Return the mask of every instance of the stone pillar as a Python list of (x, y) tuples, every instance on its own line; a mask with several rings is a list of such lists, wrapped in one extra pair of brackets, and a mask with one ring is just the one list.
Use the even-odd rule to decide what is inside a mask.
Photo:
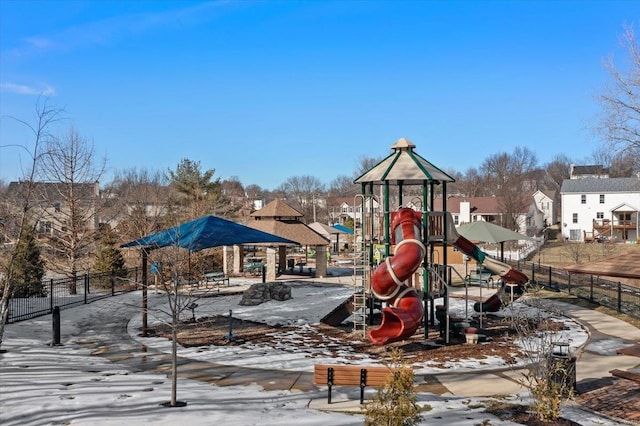
[(243, 269), (244, 249), (242, 245), (233, 245), (233, 273), (241, 276)]
[(326, 277), (327, 273), (327, 246), (323, 245), (318, 245), (320, 246), (316, 246), (316, 266), (315, 277), (322, 278)]
[(233, 262), (234, 258), (233, 253), (233, 247), (229, 246), (223, 246), (223, 269), (224, 273), (228, 276), (233, 270)]
[(266, 281), (271, 282), (276, 281), (276, 249), (269, 246), (266, 250)]

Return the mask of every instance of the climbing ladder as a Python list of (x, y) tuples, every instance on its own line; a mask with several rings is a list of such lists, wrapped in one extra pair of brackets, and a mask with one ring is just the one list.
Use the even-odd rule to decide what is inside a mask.
[(368, 292), (370, 288), (371, 266), (371, 256), (367, 241), (372, 241), (371, 231), (369, 225), (374, 218), (366, 216), (366, 206), (371, 204), (373, 196), (357, 195), (354, 200), (354, 205), (363, 205), (363, 213), (361, 227), (357, 227), (355, 235), (356, 244), (353, 245), (354, 251), (353, 255), (354, 261), (354, 285), (353, 308), (354, 331), (366, 338), (367, 320), (367, 302), (369, 298)]
[(366, 336), (367, 316), (367, 298), (364, 292), (356, 290), (353, 296), (353, 310), (354, 332), (364, 337)]

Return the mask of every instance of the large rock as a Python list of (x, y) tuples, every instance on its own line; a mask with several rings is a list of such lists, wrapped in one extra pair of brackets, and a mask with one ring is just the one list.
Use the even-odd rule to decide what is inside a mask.
[(253, 285), (245, 291), (239, 304), (243, 306), (254, 306), (270, 300), (284, 301), (291, 298), (291, 287), (284, 283), (273, 282), (271, 283), (258, 283)]

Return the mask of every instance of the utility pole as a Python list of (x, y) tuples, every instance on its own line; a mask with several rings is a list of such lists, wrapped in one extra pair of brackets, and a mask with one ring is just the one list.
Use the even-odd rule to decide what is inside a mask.
[(312, 195), (313, 211), (313, 218), (314, 224), (317, 221), (316, 216), (316, 207), (315, 198), (315, 194)]

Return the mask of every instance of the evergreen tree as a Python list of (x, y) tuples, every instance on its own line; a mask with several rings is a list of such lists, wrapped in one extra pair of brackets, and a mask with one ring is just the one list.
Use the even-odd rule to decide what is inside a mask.
[[(117, 246), (118, 242), (114, 232), (110, 229), (105, 229), (100, 240), (100, 248), (97, 254), (97, 258), (93, 268), (95, 272), (108, 274), (116, 276), (122, 276), (125, 271), (125, 261), (121, 251)], [(107, 280), (104, 282), (105, 286), (108, 282)]]
[(42, 281), (45, 271), (44, 262), (41, 257), (40, 249), (35, 238), (33, 227), (27, 226), (24, 237), (17, 248), (17, 254), (14, 269), (13, 282), (14, 280), (13, 297), (17, 298), (28, 297), (42, 297), (46, 295), (45, 291), (45, 287)]
[(392, 370), (393, 374), (387, 383), (380, 387), (376, 396), (366, 407), (365, 426), (415, 426), (421, 421), (420, 408), (417, 403), (417, 396), (413, 386), (414, 374), (403, 359), (403, 350), (393, 347), (388, 350), (383, 363)]

